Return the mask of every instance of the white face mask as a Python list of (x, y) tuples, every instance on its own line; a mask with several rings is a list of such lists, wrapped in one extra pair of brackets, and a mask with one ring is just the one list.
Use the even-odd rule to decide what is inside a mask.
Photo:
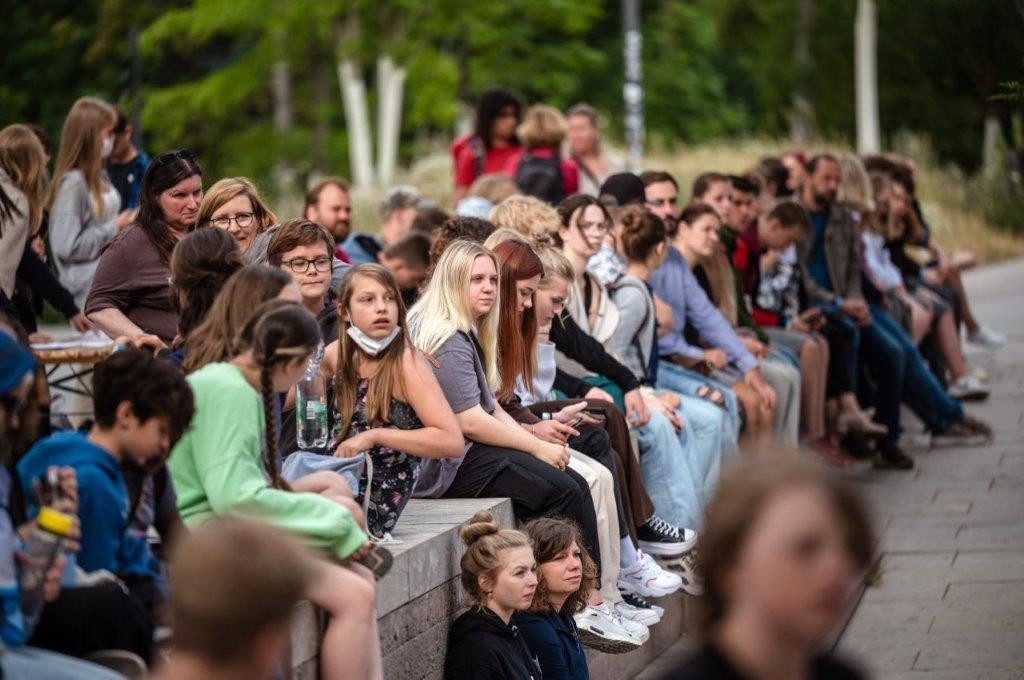
[(101, 157), (105, 159), (109, 157), (113, 151), (114, 145), (114, 141), (113, 137), (105, 137), (103, 140), (101, 150)]
[(361, 349), (367, 354), (374, 357), (381, 353), (398, 337), (401, 332), (401, 327), (396, 325), (387, 336), (379, 340), (373, 339), (353, 324), (350, 324), (347, 329), (347, 334), (356, 344)]

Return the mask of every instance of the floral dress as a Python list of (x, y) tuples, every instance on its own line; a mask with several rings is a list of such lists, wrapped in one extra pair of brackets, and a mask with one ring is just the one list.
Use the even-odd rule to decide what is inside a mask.
[[(365, 453), (372, 464), (372, 479), (369, 484), (369, 502), (367, 506), (366, 520), (370, 533), (379, 538), (387, 532), (391, 532), (410, 497), (419, 473), (419, 458), (377, 444)], [(408, 430), (423, 428), (422, 423), (410, 405), (392, 397), (390, 407), (390, 421), (386, 427)], [(373, 427), (367, 420), (366, 407), (368, 380), (364, 379), (358, 384), (356, 410), (350, 427), (349, 436), (354, 436)], [(367, 489), (367, 466), (364, 467), (359, 486), (358, 502), (363, 502)]]

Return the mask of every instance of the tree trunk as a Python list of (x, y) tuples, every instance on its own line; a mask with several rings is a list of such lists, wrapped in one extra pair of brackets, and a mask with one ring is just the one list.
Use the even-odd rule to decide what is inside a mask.
[(381, 186), (386, 186), (392, 182), (397, 159), (399, 138), (401, 127), (401, 118), (403, 91), (406, 72), (404, 68), (396, 67), (390, 56), (384, 55), (377, 60), (378, 118), (377, 162), (378, 180)]
[(880, 150), (880, 128), (879, 119), (876, 56), (877, 12), (874, 0), (858, 0), (854, 31), (855, 47), (855, 81), (857, 148), (859, 154), (877, 154)]
[(984, 176), (991, 178), (998, 175), (1000, 159), (1000, 144), (1002, 133), (998, 114), (990, 109), (986, 114), (984, 121), (982, 158), (982, 169)]
[(792, 102), (792, 135), (796, 143), (803, 145), (809, 143), (813, 137), (815, 127), (811, 80), (813, 66), (811, 62), (810, 35), (813, 24), (814, 10), (814, 0), (797, 0), (794, 48), (794, 60), (796, 76)]
[(350, 14), (343, 25), (336, 24), (337, 72), (342, 95), (346, 124), (352, 178), (355, 188), (365, 188), (373, 185), (374, 179), (371, 139), (372, 135), (367, 108), (365, 82), (359, 67), (353, 58), (344, 56), (346, 52), (344, 48), (347, 41), (352, 40), (358, 35), (358, 25), (356, 16)]
[(278, 32), (274, 37), (279, 56), (272, 65), (271, 72), (273, 111), (273, 121), (275, 132), (277, 152), (277, 162), (274, 169), (275, 183), (278, 197), (284, 197), (289, 194), (294, 177), (294, 170), (291, 166), (288, 158), (287, 147), (293, 124), (291, 72), (290, 66), (284, 54), (284, 46), (286, 38), (283, 32)]

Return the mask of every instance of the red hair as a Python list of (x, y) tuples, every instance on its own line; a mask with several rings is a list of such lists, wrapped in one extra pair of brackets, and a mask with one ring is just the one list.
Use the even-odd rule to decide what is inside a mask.
[(544, 270), (540, 259), (528, 243), (517, 239), (510, 239), (496, 245), (493, 249), (501, 263), (500, 282), (500, 305), (498, 340), (498, 354), (501, 385), (497, 393), (499, 401), (508, 401), (514, 394), (517, 379), (521, 378), (525, 385), (530, 386), (536, 369), (535, 347), (537, 339), (537, 323), (534, 308), (530, 307), (520, 314), (517, 310), (518, 301), (517, 282), (543, 274)]

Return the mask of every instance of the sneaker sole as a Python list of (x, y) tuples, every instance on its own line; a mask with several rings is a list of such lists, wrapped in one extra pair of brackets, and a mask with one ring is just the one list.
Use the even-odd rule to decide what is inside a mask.
[(985, 390), (973, 390), (960, 393), (949, 392), (948, 394), (950, 397), (959, 401), (984, 401), (988, 399), (990, 395), (990, 392)]
[(645, 610), (645, 613), (632, 617), (628, 616), (619, 610), (618, 614), (623, 618), (649, 627), (660, 623), (661, 619), (655, 612), (649, 610)]
[(650, 555), (667, 556), (678, 556), (687, 553), (695, 547), (698, 539), (696, 537), (687, 541), (672, 543), (662, 543), (656, 542), (638, 541), (640, 549), (645, 553)]
[(611, 639), (597, 635), (589, 630), (580, 628), (578, 631), (581, 643), (586, 646), (606, 654), (618, 654), (627, 653), (639, 648), (641, 644), (636, 642)]

